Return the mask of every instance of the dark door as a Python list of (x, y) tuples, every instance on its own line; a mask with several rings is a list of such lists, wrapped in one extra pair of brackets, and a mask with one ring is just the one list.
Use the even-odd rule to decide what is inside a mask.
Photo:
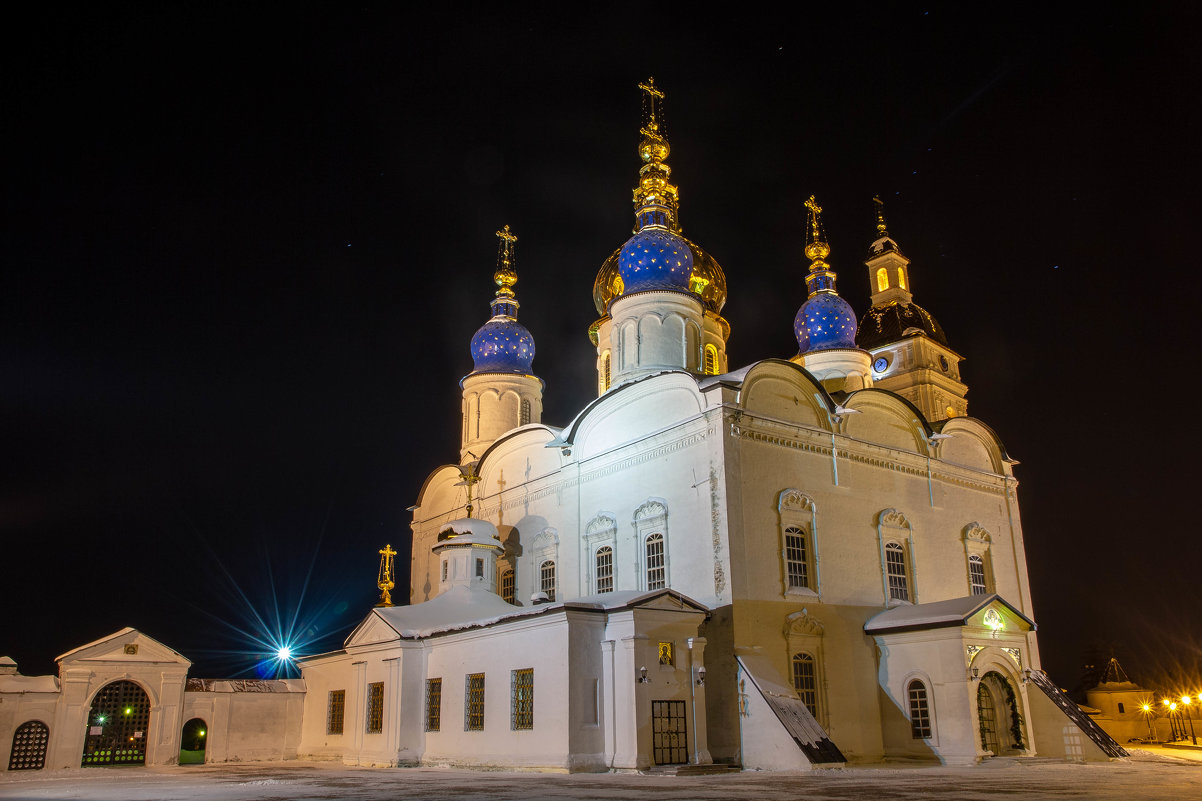
[(1001, 747), (998, 732), (998, 717), (996, 700), (986, 682), (982, 681), (978, 686), (977, 694), (978, 714), (982, 744), (982, 748), (991, 752), (996, 756), (1001, 754)]
[(688, 763), (685, 701), (652, 701), (653, 727), (653, 762), (658, 765), (679, 764)]
[(148, 729), (150, 710), (150, 703), (147, 695), (138, 685), (130, 681), (117, 681), (104, 686), (96, 695), (90, 710), (81, 766), (118, 765), (140, 765), (145, 763), (146, 745), (149, 739)]

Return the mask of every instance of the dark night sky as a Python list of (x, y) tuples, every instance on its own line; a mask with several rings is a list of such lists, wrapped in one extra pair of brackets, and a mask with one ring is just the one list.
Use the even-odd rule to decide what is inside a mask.
[(193, 676), (253, 674), (251, 633), (292, 622), (308, 650), (334, 648), (375, 599), (376, 550), (387, 541), (407, 552), (408, 508), (429, 469), (458, 457), (459, 378), (472, 368), (466, 343), (487, 317), (498, 227), (508, 222), (518, 235), (521, 317), (539, 343), (534, 370), (547, 381), (545, 422), (562, 426), (595, 394), (591, 286), (598, 266), (630, 234), (641, 80), (652, 74), (667, 93), (667, 128), (685, 232), (721, 261), (729, 280), (730, 364), (796, 353), (790, 323), (804, 296), (804, 199), (813, 192), (822, 204), (841, 292), (860, 313), (868, 306), (865, 267), (874, 192), (885, 198), (890, 231), (912, 260), (912, 289), (964, 357), (971, 413), (995, 427), (1015, 459), (1044, 667), (1071, 688), (1089, 647), (1111, 649), (1146, 684), (1188, 671), (1197, 685), (1202, 652), (1193, 458), (1200, 441), (1187, 345), (1195, 339), (1199, 75), (1192, 37), (1202, 19), (1186, 6), (1138, 4), (1107, 16), (1097, 5), (1048, 11), (902, 4), (835, 12), (798, 6), (799, 18), (685, 14), (642, 4), (573, 18), (448, 6), (446, 14), (318, 7), (276, 13), (239, 7), (43, 10), (5, 36), (3, 277), (0, 285), (1, 649), (28, 674), (53, 671), (53, 656), (130, 624), (196, 660)]

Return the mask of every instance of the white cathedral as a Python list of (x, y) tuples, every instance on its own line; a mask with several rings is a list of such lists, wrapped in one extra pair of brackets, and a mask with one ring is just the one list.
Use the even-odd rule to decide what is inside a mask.
[[(131, 628), (60, 657), (60, 677), (24, 677), (0, 661), (0, 750), (0, 763), (61, 767), (117, 761), (114, 749), (129, 749), (129, 762), (168, 763), (202, 749), (206, 759), (325, 758), (355, 765), (503, 766), (572, 771), (753, 768), (789, 770), (900, 759), (969, 764), (996, 755), (1104, 759), (1125, 754), (1041, 672), (1012, 460), (991, 428), (968, 415), (958, 356), (933, 316), (912, 301), (910, 265), (879, 212), (866, 266), (873, 304), (860, 319), (838, 294), (818, 203), (807, 202), (808, 297), (793, 320), (799, 353), (730, 369), (727, 359), (726, 279), (717, 261), (678, 231), (678, 198), (656, 116), (663, 94), (649, 81), (634, 202), (636, 230), (600, 267), (594, 288), (598, 397), (562, 428), (541, 422), (544, 382), (533, 373), (534, 339), (518, 319), (513, 235), (503, 229), (491, 317), (470, 341), (475, 369), (463, 379), (460, 463), (436, 468), (423, 484), (413, 510), (410, 606), (376, 606), (336, 652), (302, 659), (300, 681), (246, 682), (187, 679), (187, 659)], [(137, 709), (140, 727), (104, 739), (125, 709)]]

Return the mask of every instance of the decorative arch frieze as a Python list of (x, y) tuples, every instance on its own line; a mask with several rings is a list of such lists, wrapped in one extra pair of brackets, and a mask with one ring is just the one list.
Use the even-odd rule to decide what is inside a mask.
[(825, 631), (824, 625), (817, 619), (809, 614), (807, 609), (803, 609), (788, 615), (785, 620), (784, 633), (786, 637), (797, 636), (813, 636), (820, 637), (824, 635)]

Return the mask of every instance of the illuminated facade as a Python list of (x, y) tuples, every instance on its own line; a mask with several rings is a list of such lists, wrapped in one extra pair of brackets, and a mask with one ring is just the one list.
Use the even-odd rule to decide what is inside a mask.
[[(513, 234), (502, 230), (491, 316), (471, 339), (473, 371), (464, 378), (459, 462), (432, 471), (413, 505), (410, 605), (375, 607), (337, 652), (301, 660), (303, 713), (285, 717), (278, 754), (370, 765), (450, 764), (574, 771), (635, 770), (671, 765), (798, 769), (900, 758), (968, 764), (994, 755), (1106, 758), (1123, 752), (1041, 674), (1013, 464), (993, 430), (967, 415), (958, 361), (936, 319), (912, 301), (910, 263), (887, 232), (881, 213), (866, 265), (873, 303), (861, 320), (838, 294), (819, 204), (807, 202), (805, 298), (792, 324), (799, 351), (732, 369), (727, 360), (726, 275), (715, 259), (679, 232), (679, 189), (670, 181), (669, 148), (657, 121), (663, 94), (648, 80), (634, 200), (636, 232), (602, 263), (593, 289), (598, 397), (561, 428), (541, 422), (543, 382), (533, 374), (534, 336), (518, 321)], [(222, 736), (265, 730), (259, 717), (278, 707), (244, 702)], [(171, 692), (182, 697), (186, 661), (179, 657)], [(179, 701), (165, 730), (177, 732), (187, 704)], [(154, 753), (169, 761), (180, 740), (167, 738)], [(74, 740), (60, 751), (68, 767), (80, 751)], [(392, 587), (387, 563), (379, 584)]]

